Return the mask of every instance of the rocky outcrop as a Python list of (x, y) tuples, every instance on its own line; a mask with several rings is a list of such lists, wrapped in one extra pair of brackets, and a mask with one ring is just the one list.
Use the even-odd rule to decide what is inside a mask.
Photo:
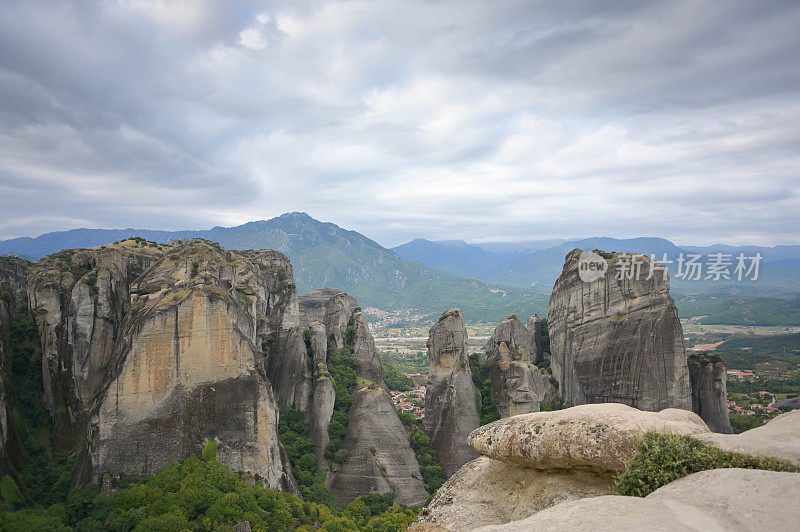
[[(399, 419), (383, 380), (382, 368), (368, 324), (355, 299), (342, 291), (326, 288), (300, 296), (301, 319), (319, 374), (329, 374), (320, 354), (323, 329), (329, 353), (337, 352), (346, 347), (352, 351), (353, 368), (358, 379), (352, 393), (352, 403), (348, 411), (349, 422), (342, 445), (344, 460), (341, 466), (329, 464), (318, 456), (318, 462), (327, 474), (326, 484), (339, 496), (339, 502), (344, 505), (359, 496), (371, 493), (394, 493), (396, 502), (411, 505), (422, 505), (428, 498), (416, 458), (410, 446), (408, 435)], [(335, 400), (329, 380), (323, 379), (324, 390), (317, 397), (320, 381), (316, 380), (312, 429), (312, 434), (319, 449), (324, 449), (328, 441), (327, 431)]]
[(432, 500), (423, 511), (414, 529), (425, 529), (422, 525), (435, 526), (454, 531), (471, 530), (482, 526), (518, 520), (561, 502), (582, 498), (613, 494), (613, 478), (609, 475), (578, 471), (545, 472), (505, 463), (485, 457), (480, 457), (468, 463), (457, 471), (437, 492)]
[(486, 350), (492, 385), (492, 400), (496, 406), (501, 417), (505, 417), (539, 411), (541, 402), (546, 401), (551, 393), (547, 376), (539, 372), (538, 367), (531, 362), (536, 358), (536, 346), (531, 344), (534, 336), (516, 316), (509, 316), (498, 325), (487, 343)]
[(800, 505), (794, 504), (800, 497), (800, 474), (742, 469), (716, 469), (692, 474), (660, 488), (646, 497), (603, 496), (566, 502), (543, 510), (523, 520), (477, 529), (483, 532), (493, 532), (527, 530), (599, 530), (603, 531), (636, 530), (683, 531), (738, 530), (759, 532), (765, 530), (794, 530), (800, 522)]
[(344, 463), (332, 474), (331, 489), (338, 494), (340, 503), (347, 504), (358, 496), (373, 492), (382, 493), (394, 492), (396, 502), (409, 505), (422, 505), (429, 497), (425, 489), (418, 463), (410, 444), (407, 432), (400, 421), (383, 380), (382, 370), (373, 339), (369, 331), (366, 319), (361, 311), (356, 308), (350, 322), (355, 331), (352, 335), (353, 359), (358, 381), (352, 393), (353, 401), (348, 413), (349, 422), (342, 446), (346, 456)]
[(285, 411), (292, 407), (303, 413), (308, 421), (310, 415), (308, 411), (312, 395), (313, 370), (309, 362), (307, 350), (300, 327), (299, 301), (294, 282), (292, 267), (287, 257), (277, 251), (264, 250), (255, 252), (254, 257), (263, 275), (265, 286), (265, 320), (261, 337), (264, 365), (264, 369), (273, 387), (281, 410)]
[(791, 409), (800, 409), (800, 396), (790, 398), (782, 399), (775, 401), (774, 406), (779, 408), (784, 407)]
[[(569, 253), (561, 275), (556, 282), (551, 298), (548, 320), (553, 374), (556, 378), (566, 406), (607, 402), (623, 403), (643, 410), (657, 411), (667, 408), (691, 409), (691, 391), (682, 332), (676, 307), (670, 294), (668, 274), (644, 256), (636, 254), (615, 254), (584, 252), (577, 249)], [(606, 271), (596, 279), (581, 280), (579, 268), (590, 261)], [(617, 275), (617, 264), (628, 264), (621, 277)], [(632, 265), (640, 271), (639, 275), (628, 275)]]
[(27, 261), (11, 257), (0, 257), (0, 476), (10, 475), (18, 485), (23, 485), (18, 474), (26, 460), (13, 418), (13, 404), (14, 396), (11, 367), (13, 357), (11, 335), (11, 317), (18, 308), (26, 306), (26, 297), (25, 286), (27, 271), (30, 265)]
[(167, 246), (146, 244), (142, 241), (128, 240), (121, 243), (94, 249), (68, 250), (44, 258), (31, 268), (27, 282), (27, 292), (30, 308), (36, 320), (41, 340), (44, 403), (54, 418), (55, 447), (70, 450), (83, 438), (91, 402), (103, 383), (124, 319), (132, 310), (132, 284), (166, 252)]
[[(273, 333), (279, 307), (274, 296), (281, 275), (271, 267), (274, 252), (229, 253), (208, 242), (195, 242), (178, 247), (162, 246), (131, 240), (119, 244), (47, 258), (31, 272), (28, 289), (49, 359), (43, 366), (49, 376), (51, 404), (69, 408), (71, 427), (85, 441), (74, 479), (78, 483), (101, 480), (104, 475), (133, 478), (151, 474), (193, 453), (198, 454), (207, 440), (218, 440), (218, 458), (234, 471), (247, 471), (260, 476), (269, 487), (297, 491), (277, 434), (278, 405), (264, 370), (264, 354), (260, 348)], [(88, 424), (81, 431), (81, 411)], [(59, 372), (53, 366), (67, 369)]]
[(438, 323), (431, 327), (427, 344), (429, 360), (429, 370), (425, 401), (425, 414), (422, 425), (423, 430), (429, 437), (433, 446), (436, 450), (440, 464), (448, 476), (452, 475), (465, 463), (480, 455), (467, 444), (467, 436), (481, 424), (476, 405), (476, 393), (468, 360), (467, 341), (467, 332), (462, 314), (459, 309), (452, 309), (443, 313)]
[(712, 433), (697, 435), (698, 439), (707, 444), (729, 451), (764, 457), (776, 457), (800, 466), (800, 411), (793, 411), (781, 415), (773, 419), (764, 425), (738, 434), (716, 434)]
[(531, 336), (529, 344), (530, 346), (530, 361), (534, 364), (538, 365), (544, 358), (543, 325), (543, 320), (537, 315), (535, 314), (530, 316), (527, 323), (527, 328)]
[(687, 360), (692, 390), (692, 410), (702, 418), (713, 432), (728, 434), (734, 433), (729, 421), (726, 384), (727, 378), (726, 366), (723, 359), (717, 355), (702, 353), (689, 355)]
[(610, 403), (606, 404), (588, 404), (557, 411), (532, 413), (501, 420), (479, 428), (469, 436), (469, 443), (483, 455), (508, 463), (541, 470), (581, 469), (602, 472), (620, 472), (636, 456), (636, 446), (641, 436), (648, 431), (671, 432), (693, 435), (707, 433), (708, 428), (699, 416), (689, 411), (678, 409), (667, 409), (657, 413), (639, 410), (622, 404)]

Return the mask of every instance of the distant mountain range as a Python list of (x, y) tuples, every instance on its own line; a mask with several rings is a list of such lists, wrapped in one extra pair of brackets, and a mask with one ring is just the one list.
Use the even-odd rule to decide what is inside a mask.
[(427, 316), (436, 315), (449, 308), (460, 307), (471, 321), (498, 321), (509, 314), (546, 314), (550, 292), (519, 288), (503, 287), (459, 276), (421, 263), (407, 260), (357, 232), (346, 230), (332, 223), (321, 222), (304, 213), (294, 212), (264, 221), (252, 222), (232, 228), (216, 227), (209, 230), (183, 231), (80, 229), (45, 234), (35, 238), (17, 238), (0, 242), (0, 254), (15, 254), (36, 259), (67, 248), (93, 247), (135, 236), (163, 243), (175, 238), (203, 238), (214, 241), (229, 249), (274, 249), (287, 254), (293, 266), (299, 294), (326, 286), (342, 289), (353, 295), (364, 308), (372, 307), (386, 311), (409, 309)]
[(683, 281), (675, 277), (676, 264), (670, 265), (673, 293), (682, 317), (708, 315), (705, 322), (716, 323), (783, 325), (800, 325), (800, 246), (678, 246), (662, 238), (619, 239), (599, 237), (567, 241), (554, 240), (481, 244), (469, 244), (463, 241), (433, 241), (418, 239), (388, 250), (362, 234), (296, 212), (231, 228), (215, 227), (209, 230), (173, 231), (130, 229), (79, 229), (0, 241), (0, 254), (15, 254), (35, 260), (62, 249), (98, 246), (134, 236), (162, 243), (175, 238), (207, 238), (229, 249), (276, 249), (286, 254), (293, 264), (296, 283), (300, 294), (326, 285), (343, 289), (357, 298), (362, 306), (393, 312), (407, 309), (410, 316), (421, 315), (426, 319), (452, 307), (460, 307), (470, 321), (498, 321), (508, 314), (528, 315), (535, 312), (546, 316), (552, 286), (561, 271), (566, 254), (573, 249), (637, 252), (675, 259), (680, 253), (746, 255), (762, 254), (759, 281)]

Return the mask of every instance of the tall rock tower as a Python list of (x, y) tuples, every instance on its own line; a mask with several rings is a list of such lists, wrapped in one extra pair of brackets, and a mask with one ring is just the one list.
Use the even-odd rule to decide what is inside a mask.
[(669, 293), (669, 279), (666, 270), (643, 255), (627, 253), (586, 252), (576, 249), (568, 254), (562, 273), (556, 282), (551, 298), (548, 319), (553, 370), (566, 406), (604, 402), (618, 402), (644, 410), (656, 411), (670, 407), (692, 410), (691, 390), (682, 330), (674, 302)]
[(430, 363), (425, 405), (425, 416), (422, 423), (423, 431), (429, 436), (438, 456), (439, 462), (448, 476), (452, 475), (465, 463), (480, 455), (467, 444), (467, 435), (480, 426), (480, 419), (476, 405), (476, 393), (469, 365), (467, 347), (467, 333), (462, 314), (459, 309), (451, 309), (443, 313), (438, 323), (430, 329), (427, 346)]

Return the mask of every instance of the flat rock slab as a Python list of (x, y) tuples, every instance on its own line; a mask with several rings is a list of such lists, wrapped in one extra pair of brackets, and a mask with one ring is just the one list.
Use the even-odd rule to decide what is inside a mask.
[(696, 473), (680, 479), (657, 490), (645, 498), (617, 496), (604, 496), (566, 502), (541, 511), (526, 519), (477, 529), (483, 532), (538, 530), (651, 531), (701, 531), (705, 532), (734, 530), (762, 532), (769, 530), (797, 530), (800, 526), (800, 474), (740, 469), (718, 469)]
[(414, 532), (425, 530), (442, 530), (465, 531), (492, 524), (499, 524), (522, 519), (536, 512), (565, 501), (613, 493), (611, 475), (577, 471), (549, 473), (503, 463), (483, 456), (466, 464), (442, 486), (413, 527)]
[(746, 431), (740, 434), (720, 434), (710, 433), (697, 436), (701, 441), (724, 450), (765, 457), (776, 457), (800, 466), (800, 411), (792, 411), (775, 418), (763, 426)]
[(490, 458), (519, 466), (544, 470), (563, 470), (582, 469), (603, 472), (622, 471), (627, 463), (635, 457), (637, 440), (647, 431), (671, 432), (692, 435), (708, 433), (709, 429), (699, 416), (686, 410), (668, 409), (657, 412), (642, 411), (629, 406), (613, 403), (582, 405), (559, 411), (530, 413), (503, 419), (477, 429), (471, 433), (468, 440), (470, 445), (482, 454)]

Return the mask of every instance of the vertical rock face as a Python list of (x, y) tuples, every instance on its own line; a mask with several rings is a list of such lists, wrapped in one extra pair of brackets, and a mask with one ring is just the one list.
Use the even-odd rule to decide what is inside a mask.
[(530, 361), (536, 357), (535, 348), (531, 343), (532, 335), (516, 316), (509, 316), (497, 326), (492, 336), (487, 343), (487, 362), (490, 366), (490, 375), (492, 383), (492, 400), (495, 404), (501, 417), (505, 417), (539, 411), (541, 402), (547, 399), (550, 388), (547, 377), (539, 372), (538, 368)]
[(44, 259), (29, 275), (28, 290), (43, 340), (45, 395), (58, 420), (62, 409), (69, 413), (60, 420), (67, 429), (85, 441), (73, 481), (98, 483), (105, 474), (133, 478), (151, 474), (193, 453), (199, 453), (207, 440), (218, 440), (218, 458), (234, 471), (247, 471), (260, 475), (269, 486), (296, 492), (287, 459), (278, 439), (278, 403), (265, 373), (270, 364), (262, 348), (273, 340), (291, 346), (291, 330), (300, 340), (297, 304), (287, 260), (277, 252), (227, 252), (209, 242), (197, 241), (178, 246), (149, 244), (141, 240), (130, 240), (102, 248), (64, 253)]
[(437, 323), (430, 330), (427, 345), (429, 360), (429, 373), (425, 401), (425, 415), (422, 425), (423, 431), (429, 436), (438, 456), (439, 462), (447, 475), (452, 475), (465, 463), (478, 457), (478, 453), (467, 443), (467, 436), (481, 424), (476, 405), (476, 394), (468, 361), (467, 340), (467, 333), (462, 314), (459, 309), (452, 309), (445, 312)]
[(9, 474), (15, 481), (19, 481), (18, 472), (25, 462), (24, 454), (12, 416), (13, 387), (11, 378), (12, 350), (11, 333), (11, 317), (17, 308), (25, 306), (27, 302), (25, 287), (27, 272), (30, 265), (27, 261), (10, 257), (0, 257), (0, 477)]
[[(334, 468), (325, 463), (323, 469), (328, 471), (327, 481), (332, 490), (339, 495), (339, 503), (346, 504), (359, 496), (374, 492), (381, 493), (394, 492), (396, 502), (411, 505), (422, 505), (428, 498), (416, 458), (410, 446), (408, 435), (398, 417), (383, 380), (382, 368), (366, 318), (358, 307), (356, 300), (344, 292), (327, 288), (314, 291), (300, 297), (301, 323), (308, 324), (305, 329), (320, 375), (327, 374), (327, 367), (321, 368), (318, 356), (322, 330), (320, 324), (324, 329), (328, 352), (338, 351), (347, 346), (352, 347), (353, 366), (358, 380), (352, 392), (353, 401), (348, 411), (349, 422), (342, 446), (346, 457), (340, 467)], [(319, 399), (316, 391), (320, 386), (318, 379), (315, 391), (312, 433), (319, 450), (327, 445), (327, 427), (330, 422), (335, 397), (329, 381), (323, 380)]]
[(729, 421), (726, 385), (727, 376), (725, 362), (720, 356), (712, 354), (701, 353), (690, 355), (687, 360), (691, 384), (692, 410), (702, 418), (713, 432), (728, 434), (734, 433)]
[(265, 250), (257, 252), (255, 258), (265, 276), (266, 286), (266, 306), (267, 318), (258, 334), (262, 339), (262, 350), (265, 356), (264, 368), (275, 392), (282, 412), (292, 407), (302, 412), (308, 417), (308, 409), (311, 397), (313, 372), (307, 356), (307, 352), (300, 329), (299, 303), (293, 278), (293, 270), (287, 257), (275, 251)]
[(535, 314), (528, 318), (527, 328), (531, 336), (530, 344), (531, 357), (530, 361), (534, 364), (538, 364), (543, 360), (544, 356), (543, 329), (543, 320), (537, 315)]
[[(653, 265), (654, 275), (650, 276), (650, 258), (635, 254), (595, 254), (596, 260), (605, 261), (606, 272), (597, 279), (586, 282), (579, 277), (581, 250), (576, 249), (569, 253), (561, 275), (556, 282), (551, 299), (548, 319), (553, 370), (566, 406), (606, 402), (622, 403), (644, 410), (658, 411), (665, 408), (691, 409), (691, 392), (682, 331), (674, 301), (669, 294), (669, 279), (667, 273)], [(639, 277), (624, 275), (618, 280), (616, 263), (641, 264)]]
[(167, 246), (143, 246), (130, 240), (116, 245), (88, 250), (66, 250), (40, 260), (30, 271), (27, 288), (29, 304), (40, 331), (45, 404), (55, 418), (55, 446), (66, 449), (71, 448), (79, 441), (86, 426), (88, 409), (94, 396), (102, 385), (124, 317), (131, 311), (131, 283), (156, 262)]

